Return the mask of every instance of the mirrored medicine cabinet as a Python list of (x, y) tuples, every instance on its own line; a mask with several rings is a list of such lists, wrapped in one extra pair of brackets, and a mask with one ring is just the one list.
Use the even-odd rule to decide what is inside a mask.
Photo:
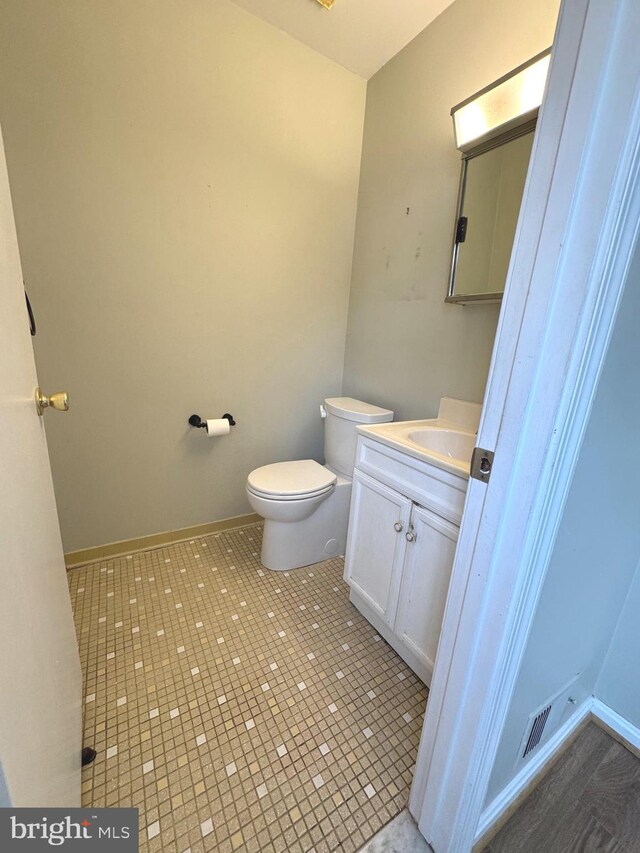
[(536, 124), (547, 76), (550, 50), (546, 50), (452, 109), (456, 144), (462, 155), (461, 171), (453, 241), (450, 276), (446, 301), (455, 303), (496, 302), (502, 299), (531, 154)]

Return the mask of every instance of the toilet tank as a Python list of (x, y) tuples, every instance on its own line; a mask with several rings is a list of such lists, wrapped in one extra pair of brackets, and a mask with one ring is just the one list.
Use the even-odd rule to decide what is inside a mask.
[(350, 478), (353, 474), (359, 425), (392, 422), (394, 413), (386, 409), (348, 397), (339, 398), (327, 398), (324, 402), (326, 413), (324, 436), (325, 463), (334, 471)]

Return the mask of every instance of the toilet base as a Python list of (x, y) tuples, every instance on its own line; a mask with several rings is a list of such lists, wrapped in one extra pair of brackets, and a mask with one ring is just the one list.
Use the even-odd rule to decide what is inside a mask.
[(261, 564), (272, 571), (285, 571), (314, 564), (345, 553), (352, 481), (339, 476), (334, 491), (309, 517), (301, 521), (285, 522), (266, 519), (264, 525)]

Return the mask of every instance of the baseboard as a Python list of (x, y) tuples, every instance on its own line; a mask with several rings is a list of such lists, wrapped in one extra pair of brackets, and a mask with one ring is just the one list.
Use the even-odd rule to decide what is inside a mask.
[(581, 704), (571, 716), (539, 749), (521, 770), (482, 812), (478, 826), (473, 849), (481, 849), (506, 821), (539, 782), (549, 768), (574, 739), (579, 729), (592, 715), (593, 698), (591, 697)]
[(593, 720), (624, 745), (637, 756), (640, 757), (640, 729), (625, 718), (620, 715), (608, 706), (594, 697), (591, 709), (591, 715)]
[(65, 554), (65, 562), (67, 569), (98, 560), (151, 549), (232, 529), (248, 526), (262, 521), (260, 516), (254, 513), (243, 515), (176, 530), (163, 532), (133, 539), (120, 541), (71, 552)]

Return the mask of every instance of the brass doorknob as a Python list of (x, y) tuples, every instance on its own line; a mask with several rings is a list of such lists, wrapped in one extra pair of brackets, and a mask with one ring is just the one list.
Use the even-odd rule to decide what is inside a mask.
[(35, 392), (36, 409), (39, 416), (43, 415), (46, 408), (52, 408), (58, 411), (69, 411), (69, 398), (67, 392), (56, 392), (49, 396), (45, 395), (38, 386)]

